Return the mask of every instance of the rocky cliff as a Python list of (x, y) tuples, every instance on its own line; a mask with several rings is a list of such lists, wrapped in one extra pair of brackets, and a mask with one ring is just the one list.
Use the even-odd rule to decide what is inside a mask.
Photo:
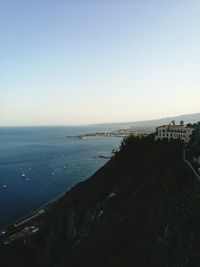
[(0, 265), (17, 267), (30, 266), (67, 267), (92, 266), (99, 267), (160, 266), (198, 266), (200, 259), (199, 245), (200, 241), (200, 186), (182, 161), (182, 145), (177, 142), (154, 142), (153, 135), (142, 138), (129, 137), (122, 143), (119, 151), (115, 153), (110, 161), (89, 179), (77, 185), (58, 201), (48, 208), (44, 227), (42, 232), (32, 241), (30, 246), (20, 243), (10, 248), (0, 248)]

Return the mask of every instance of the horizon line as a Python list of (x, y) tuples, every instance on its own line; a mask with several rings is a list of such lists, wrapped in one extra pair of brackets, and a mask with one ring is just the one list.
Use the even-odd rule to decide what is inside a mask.
[(159, 120), (163, 120), (172, 118), (176, 118), (184, 116), (200, 115), (200, 112), (196, 113), (190, 113), (177, 115), (164, 117), (157, 118), (151, 119), (137, 120), (133, 121), (109, 122), (98, 122), (94, 123), (76, 124), (45, 124), (21, 125), (0, 125), (0, 128), (14, 128), (33, 127), (84, 127), (105, 125), (116, 124), (127, 124), (136, 123), (147, 122), (151, 122)]

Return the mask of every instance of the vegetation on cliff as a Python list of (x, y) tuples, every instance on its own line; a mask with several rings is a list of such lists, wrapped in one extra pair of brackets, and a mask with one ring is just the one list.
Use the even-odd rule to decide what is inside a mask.
[(20, 243), (10, 248), (0, 248), (0, 266), (28, 266), (68, 267), (91, 266), (99, 267), (160, 266), (198, 266), (200, 259), (200, 253), (198, 249), (200, 241), (200, 186), (182, 160), (182, 144), (176, 141), (167, 142), (163, 141), (154, 142), (154, 137), (152, 135), (141, 138), (131, 136), (123, 141), (119, 150), (115, 153), (109, 162), (87, 180), (77, 185), (49, 208), (44, 229), (28, 246)]

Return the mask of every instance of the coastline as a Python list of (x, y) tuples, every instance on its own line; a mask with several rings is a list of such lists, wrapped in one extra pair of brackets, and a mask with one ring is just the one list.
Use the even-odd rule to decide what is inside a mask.
[(27, 213), (26, 214), (26, 215), (21, 216), (11, 222), (10, 223), (3, 226), (0, 226), (0, 232), (5, 231), (6, 231), (10, 228), (14, 227), (15, 224), (19, 224), (24, 221), (30, 218), (35, 214), (42, 210), (46, 211), (50, 205), (51, 205), (58, 201), (68, 192), (70, 191), (73, 186), (71, 188), (63, 193), (60, 194), (56, 197), (42, 205), (40, 207), (33, 210)]
[[(72, 140), (64, 137), (67, 135), (78, 135), (85, 132), (91, 132), (90, 128), (86, 127), (78, 129), (73, 127), (69, 129), (68, 127), (37, 128), (31, 127), (32, 128), (8, 129), (4, 130), (1, 134), (1, 150), (3, 159), (0, 170), (1, 176), (0, 185), (7, 185), (6, 189), (1, 188), (0, 195), (1, 204), (0, 206), (1, 212), (0, 231), (21, 220), (32, 215), (34, 213), (60, 198), (65, 192), (70, 190), (76, 183), (85, 180), (101, 167), (106, 162), (98, 155), (110, 155), (113, 149), (118, 148), (120, 143), (120, 139), (113, 138), (109, 139), (103, 139), (92, 142), (88, 141), (84, 142), (78, 138)], [(23, 172), (26, 176), (22, 177)], [(98, 131), (97, 127), (94, 132)]]
[[(79, 181), (60, 194), (56, 197), (50, 200), (43, 205), (42, 205), (38, 208), (34, 210), (33, 210), (25, 215), (18, 218), (12, 222), (4, 226), (0, 227), (0, 244), (4, 245), (5, 246), (9, 245), (16, 240), (27, 236), (29, 237), (40, 231), (45, 224), (48, 217), (48, 211), (52, 210), (51, 209), (51, 206), (55, 205), (68, 193), (75, 187), (79, 184), (90, 179), (90, 178), (110, 161), (111, 157), (107, 158), (107, 157), (100, 156), (103, 158), (108, 160), (99, 168), (95, 171), (94, 171), (92, 175), (88, 176), (83, 180)], [(37, 232), (33, 231), (37, 230)]]
[(25, 237), (29, 237), (32, 235), (34, 235), (39, 232), (45, 223), (47, 216), (48, 212), (47, 212), (50, 208), (50, 206), (56, 204), (65, 194), (71, 190), (71, 188), (67, 191), (66, 191), (55, 198), (49, 201), (36, 210), (32, 211), (24, 216), (22, 216), (9, 224), (5, 226), (0, 228), (0, 244), (6, 246), (17, 240)]
[[(74, 184), (63, 192), (59, 194), (59, 195), (48, 201), (44, 204), (37, 208), (21, 216), (9, 223), (2, 226), (0, 226), (0, 241), (2, 241), (1, 238), (3, 237), (2, 234), (4, 231), (8, 237), (11, 233), (10, 232), (10, 228), (13, 233), (14, 228), (17, 232), (18, 230), (18, 228), (14, 226), (20, 224), (24, 227), (28, 224), (30, 223), (31, 219), (35, 214), (40, 213), (41, 210), (44, 210), (44, 215), (45, 215), (50, 206), (55, 204), (62, 199), (65, 195), (67, 193), (71, 191), (71, 189), (80, 183), (87, 180), (92, 176), (107, 163), (110, 159), (110, 156), (109, 158), (101, 156), (99, 157), (101, 157), (108, 160), (104, 164), (91, 175), (80, 181)], [(27, 221), (26, 222), (22, 224), (23, 221)]]
[(108, 157), (104, 156), (97, 156), (100, 158), (106, 159), (106, 161), (102, 166), (89, 176), (84, 179), (77, 182), (61, 193), (57, 196), (50, 200), (46, 202), (42, 205), (37, 208), (32, 210), (33, 211), (28, 212), (25, 214), (12, 221), (11, 222), (4, 225), (0, 226), (0, 239), (1, 237), (1, 233), (5, 231), (8, 232), (10, 228), (14, 228), (15, 223), (16, 224), (19, 224), (24, 221), (27, 220), (36, 214), (41, 210), (47, 211), (46, 210), (52, 205), (53, 205), (65, 196), (65, 194), (71, 191), (71, 189), (80, 183), (87, 180), (92, 176), (108, 162), (111, 158), (111, 156)]

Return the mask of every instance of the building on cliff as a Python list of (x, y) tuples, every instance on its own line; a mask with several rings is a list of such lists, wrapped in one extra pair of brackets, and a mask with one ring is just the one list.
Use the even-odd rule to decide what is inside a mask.
[(174, 123), (172, 124), (160, 126), (156, 128), (155, 139), (156, 140), (169, 139), (167, 140), (174, 139), (179, 139), (185, 142), (186, 143), (190, 141), (192, 137), (194, 130), (194, 128), (189, 126), (189, 127), (186, 126), (182, 124), (181, 125), (177, 125)]

